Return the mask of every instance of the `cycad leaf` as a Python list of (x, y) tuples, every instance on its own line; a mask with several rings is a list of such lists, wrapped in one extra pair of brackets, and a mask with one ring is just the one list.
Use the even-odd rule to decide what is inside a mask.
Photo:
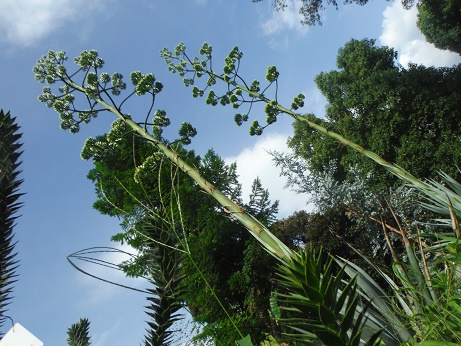
[(334, 328), (336, 323), (337, 317), (332, 311), (325, 306), (323, 305), (319, 305), (319, 314), (322, 324), (330, 328)]
[(334, 345), (338, 346), (345, 345), (343, 341), (339, 338), (335, 331), (327, 330), (319, 330), (315, 332), (315, 333), (320, 340), (326, 345)]

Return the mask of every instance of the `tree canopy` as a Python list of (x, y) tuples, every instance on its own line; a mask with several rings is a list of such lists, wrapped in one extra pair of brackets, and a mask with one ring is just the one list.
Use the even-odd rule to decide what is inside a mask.
[[(458, 153), (461, 148), (458, 138), (461, 129), (459, 120), (461, 105), (461, 93), (457, 85), (461, 77), (461, 66), (446, 68), (426, 67), (412, 64), (407, 68), (398, 65), (395, 60), (397, 55), (393, 48), (376, 46), (374, 40), (365, 39), (360, 41), (352, 40), (339, 50), (337, 61), (338, 70), (320, 73), (315, 80), (318, 87), (328, 101), (325, 118), (315, 118), (319, 124), (342, 135), (398, 165), (420, 178), (435, 178), (440, 169), (456, 176), (458, 172), (454, 167), (461, 163)], [(302, 122), (294, 122), (294, 134), (289, 143), (297, 155), (307, 161), (307, 168), (312, 174), (333, 167), (336, 179), (340, 181), (345, 179), (352, 168), (358, 165), (363, 173), (379, 170), (380, 174), (376, 176), (382, 187), (392, 185), (396, 178), (377, 167), (373, 163), (331, 139), (317, 132)]]
[(461, 54), (461, 1), (457, 0), (424, 0), (418, 6), (418, 16), (417, 25), (425, 37), (428, 42), (433, 43), (438, 49), (449, 50)]

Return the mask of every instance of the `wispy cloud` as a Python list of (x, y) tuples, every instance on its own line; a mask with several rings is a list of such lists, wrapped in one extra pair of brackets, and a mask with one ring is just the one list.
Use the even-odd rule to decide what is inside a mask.
[(279, 217), (286, 217), (296, 211), (302, 210), (311, 207), (305, 206), (308, 196), (299, 194), (284, 188), (286, 181), (285, 177), (280, 177), (278, 169), (273, 165), (272, 156), (267, 152), (275, 150), (288, 153), (287, 143), (287, 136), (283, 135), (269, 135), (265, 134), (252, 147), (244, 149), (241, 153), (234, 157), (225, 158), (227, 163), (237, 162), (237, 172), (239, 176), (239, 180), (242, 185), (242, 189), (244, 201), (248, 202), (248, 197), (251, 192), (251, 186), (255, 178), (260, 177), (263, 187), (269, 189), (271, 201), (280, 200), (279, 211)]
[(446, 51), (439, 50), (425, 40), (425, 38), (416, 25), (417, 17), (417, 7), (407, 10), (403, 9), (401, 2), (398, 0), (391, 5), (387, 7), (383, 13), (384, 18), (382, 23), (383, 31), (380, 40), (382, 44), (395, 48), (399, 54), (399, 63), (406, 67), (410, 62), (423, 64), (427, 66), (450, 66), (461, 62), (461, 58), (458, 54)]
[(299, 33), (303, 34), (307, 32), (308, 28), (300, 23), (303, 17), (299, 12), (299, 6), (296, 5), (294, 0), (287, 0), (287, 6), (284, 10), (278, 11), (274, 9), (272, 10), (272, 14), (270, 18), (262, 24), (262, 28), (265, 35), (273, 35), (285, 30), (295, 30)]
[(62, 26), (67, 22), (81, 19), (93, 10), (100, 9), (105, 0), (88, 1), (80, 0), (1, 0), (0, 5), (0, 40), (6, 41), (15, 46), (21, 46), (26, 47), (35, 45), (40, 40)]
[(324, 117), (326, 112), (327, 99), (326, 98), (317, 87), (313, 87), (304, 92), (305, 100), (305, 111), (312, 113), (317, 117)]

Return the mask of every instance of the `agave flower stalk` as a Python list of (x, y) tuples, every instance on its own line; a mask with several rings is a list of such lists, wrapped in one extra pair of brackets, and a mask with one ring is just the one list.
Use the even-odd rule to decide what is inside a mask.
[[(205, 42), (200, 51), (200, 55), (205, 56), (202, 60), (197, 57), (190, 59), (186, 52), (185, 45), (181, 43), (175, 48), (174, 53), (165, 48), (161, 52), (161, 56), (168, 65), (168, 69), (182, 77), (185, 85), (189, 86), (195, 85), (195, 80), (205, 75), (209, 78), (203, 90), (195, 86), (192, 92), (194, 97), (204, 96), (205, 91), (219, 80), (228, 85), (228, 90), (223, 96), (218, 96), (210, 89), (206, 102), (214, 106), (219, 102), (223, 105), (232, 104), (233, 108), (238, 108), (243, 104), (250, 103), (250, 110), (254, 102), (262, 102), (266, 104), (265, 111), (267, 115), (266, 121), (267, 125), (263, 127), (257, 121), (253, 121), (250, 130), (250, 135), (261, 135), (264, 128), (275, 122), (280, 114), (285, 114), (298, 121), (305, 122), (313, 129), (339, 142), (343, 145), (371, 159), (402, 179), (421, 189), (427, 189), (427, 185), (400, 167), (387, 161), (382, 157), (358, 144), (347, 139), (338, 133), (329, 130), (311, 120), (308, 115), (304, 115), (294, 112), (304, 105), (304, 96), (301, 94), (295, 97), (290, 110), (278, 103), (276, 95), (274, 100), (266, 97), (264, 93), (273, 84), (277, 85), (279, 73), (274, 65), (267, 68), (266, 80), (270, 83), (264, 90), (260, 90), (259, 81), (256, 80), (249, 86), (238, 73), (240, 63), (243, 53), (235, 46), (226, 58), (222, 75), (214, 72), (212, 66), (212, 47)], [(248, 119), (248, 115), (236, 114), (235, 120), (238, 126)], [(245, 99), (243, 93), (247, 94), (251, 99)], [(190, 79), (188, 75), (193, 75)]]
[[(203, 178), (198, 170), (188, 164), (176, 154), (172, 147), (148, 132), (147, 128), (132, 120), (130, 116), (122, 113), (121, 108), (123, 101), (117, 106), (113, 101), (106, 84), (112, 82), (110, 90), (114, 96), (127, 87), (122, 80), (122, 76), (116, 73), (110, 78), (107, 74), (99, 73), (99, 69), (103, 67), (104, 63), (99, 57), (96, 51), (84, 52), (74, 60), (80, 67), (77, 72), (69, 75), (64, 65), (67, 58), (64, 52), (49, 51), (48, 55), (39, 59), (34, 69), (36, 79), (41, 82), (50, 84), (61, 83), (59, 96), (51, 93), (51, 87), (45, 87), (39, 100), (58, 111), (65, 127), (72, 132), (77, 132), (79, 123), (89, 121), (89, 117), (83, 118), (89, 114), (93, 116), (104, 110), (111, 112), (121, 121), (130, 127), (138, 134), (160, 150), (170, 160), (185, 173), (191, 177), (205, 192), (209, 194), (219, 202), (226, 212), (233, 216), (247, 228), (250, 232), (271, 254), (280, 259), (292, 255), (292, 251), (276, 237), (260, 222), (252, 216), (246, 213), (242, 208), (216, 188), (212, 183)], [(143, 76), (138, 73), (132, 73), (131, 79), (136, 89), (130, 96), (134, 94), (142, 94), (148, 91), (161, 91), (162, 86), (152, 78), (148, 79), (148, 75)], [(75, 98), (72, 92), (78, 92), (85, 98), (90, 106), (90, 110), (85, 112), (72, 108)], [(83, 81), (80, 85), (72, 79), (79, 72), (85, 72)], [(80, 117), (77, 119), (72, 118), (76, 113)], [(96, 108), (102, 105), (102, 109)]]

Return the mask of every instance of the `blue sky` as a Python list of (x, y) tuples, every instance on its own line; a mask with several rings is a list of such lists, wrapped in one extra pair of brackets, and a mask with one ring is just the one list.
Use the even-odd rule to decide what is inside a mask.
[[(172, 120), (174, 129), (183, 121), (190, 121), (199, 131), (190, 147), (203, 155), (210, 147), (231, 162), (236, 160), (245, 193), (249, 190), (252, 180), (258, 175), (273, 197), (280, 200), (280, 218), (306, 207), (307, 196), (298, 196), (283, 189), (284, 182), (273, 167), (267, 149), (287, 150), (285, 143), (292, 130), (290, 119), (282, 120), (268, 129), (261, 138), (249, 137), (247, 128), (234, 126), (232, 108), (204, 106), (204, 100), (191, 99), (191, 90), (184, 88), (178, 77), (168, 73), (158, 53), (165, 46), (172, 48), (183, 41), (193, 55), (205, 41), (212, 45), (217, 65), (235, 44), (244, 52), (242, 74), (251, 79), (263, 80), (267, 66), (276, 65), (281, 73), (279, 100), (287, 105), (300, 91), (306, 95), (306, 105), (302, 111), (322, 115), (326, 103), (313, 84), (314, 75), (335, 68), (337, 50), (350, 39), (375, 38), (379, 44), (389, 45), (398, 50), (400, 64), (411, 62), (440, 66), (460, 63), (459, 56), (438, 51), (424, 41), (415, 24), (415, 11), (403, 11), (399, 2), (374, 1), (363, 7), (351, 5), (322, 13), (323, 26), (307, 28), (300, 25), (296, 5), (291, 2), (285, 12), (275, 13), (269, 0), (254, 5), (250, 0), (181, 0), (171, 1), (59, 0), (0, 0), (0, 107), (15, 115), (23, 133), (24, 151), (22, 158), (24, 205), (15, 232), (20, 265), (9, 315), (49, 346), (65, 344), (67, 328), (82, 316), (91, 320), (92, 346), (139, 345), (145, 330), (145, 295), (99, 282), (78, 272), (67, 263), (66, 256), (75, 251), (94, 246), (112, 246), (108, 238), (119, 231), (118, 221), (99, 214), (91, 208), (95, 198), (93, 185), (85, 177), (92, 163), (80, 160), (80, 150), (86, 138), (106, 132), (114, 118), (108, 115), (98, 118), (75, 135), (60, 130), (58, 116), (36, 100), (43, 86), (35, 82), (31, 70), (36, 61), (50, 49), (66, 51), (72, 59), (83, 50), (97, 49), (106, 62), (105, 70), (111, 73), (117, 71), (127, 76), (132, 71), (153, 72), (165, 87), (157, 99), (156, 108), (165, 109)], [(147, 287), (142, 280), (128, 281), (120, 274), (103, 272), (95, 266), (87, 268), (94, 273), (140, 288)], [(136, 104), (130, 113), (134, 115), (144, 111), (142, 104)], [(119, 256), (107, 255), (103, 259), (117, 261)]]

